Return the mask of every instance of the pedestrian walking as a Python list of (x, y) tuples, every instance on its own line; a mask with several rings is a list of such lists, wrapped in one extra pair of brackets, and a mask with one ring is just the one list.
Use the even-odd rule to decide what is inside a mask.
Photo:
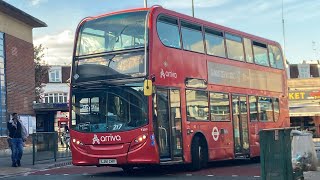
[(66, 146), (66, 150), (70, 149), (70, 136), (69, 127), (67, 126), (65, 126), (64, 139)]
[(12, 119), (8, 122), (7, 123), (7, 128), (9, 133), (8, 138), (8, 142), (9, 142), (12, 154), (11, 155), (12, 163), (12, 167), (17, 167), (21, 166), (21, 158), (23, 154), (23, 144), (26, 139), (28, 134), (25, 127), (24, 127), (19, 118), (17, 113), (12, 113)]

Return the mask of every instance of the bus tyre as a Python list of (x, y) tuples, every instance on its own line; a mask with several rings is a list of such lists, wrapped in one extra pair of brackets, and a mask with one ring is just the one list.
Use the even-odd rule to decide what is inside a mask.
[(196, 136), (193, 140), (191, 148), (191, 153), (192, 157), (191, 168), (192, 171), (195, 171), (207, 166), (208, 156), (208, 152), (207, 147), (203, 139), (199, 138), (201, 137)]

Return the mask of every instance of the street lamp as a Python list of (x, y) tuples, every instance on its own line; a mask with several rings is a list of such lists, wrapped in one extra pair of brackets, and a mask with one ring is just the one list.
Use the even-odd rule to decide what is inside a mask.
[(192, 0), (192, 15), (194, 18), (194, 0)]
[(147, 8), (147, 0), (144, 0), (144, 7)]

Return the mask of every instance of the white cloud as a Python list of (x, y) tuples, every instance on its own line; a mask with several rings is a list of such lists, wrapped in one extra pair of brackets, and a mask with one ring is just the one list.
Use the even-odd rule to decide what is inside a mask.
[(31, 5), (34, 6), (36, 6), (45, 1), (48, 1), (46, 0), (29, 0)]
[(74, 39), (74, 34), (71, 30), (66, 30), (62, 32), (54, 35), (48, 35), (34, 39), (34, 45), (37, 46), (41, 44), (42, 44), (45, 49), (44, 54), (45, 54), (44, 59), (49, 65), (61, 65), (70, 64), (72, 60), (73, 47)]

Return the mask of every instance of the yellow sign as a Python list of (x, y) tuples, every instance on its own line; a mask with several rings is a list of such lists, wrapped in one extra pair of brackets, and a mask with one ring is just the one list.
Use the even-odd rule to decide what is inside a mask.
[(293, 93), (289, 93), (289, 100), (296, 100), (305, 99), (305, 92), (291, 92)]

